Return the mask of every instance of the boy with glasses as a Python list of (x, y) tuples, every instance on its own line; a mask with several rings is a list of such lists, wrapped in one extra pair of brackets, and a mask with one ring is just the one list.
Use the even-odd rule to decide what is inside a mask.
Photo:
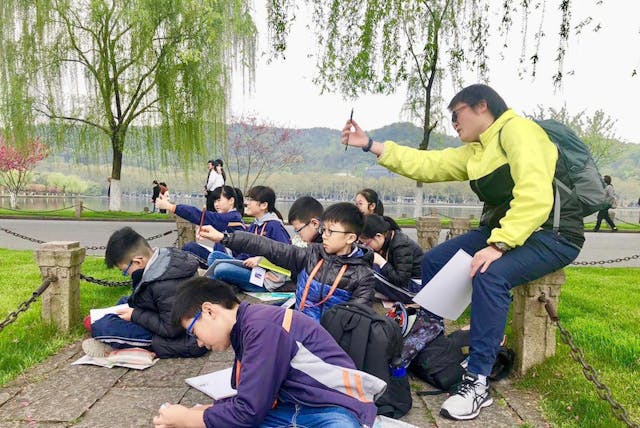
[(356, 302), (372, 306), (375, 281), (372, 270), (373, 252), (369, 249), (356, 245), (357, 239), (363, 228), (364, 217), (354, 204), (347, 203), (338, 203), (329, 207), (321, 216), (322, 224), (317, 230), (322, 236), (323, 244), (311, 243), (305, 249), (278, 242), (245, 232), (223, 233), (210, 226), (204, 226), (200, 230), (200, 236), (222, 244), (234, 251), (242, 251), (264, 256), (276, 264), (297, 273), (296, 290), (296, 308), (318, 321), (326, 310), (339, 303)]
[(153, 421), (156, 427), (250, 427), (280, 426), (335, 427), (354, 428), (373, 425), (376, 412), (375, 399), (385, 388), (385, 382), (371, 375), (357, 370), (352, 360), (338, 345), (328, 332), (307, 317), (289, 309), (266, 305), (254, 305), (239, 301), (229, 286), (220, 281), (203, 277), (190, 280), (181, 286), (176, 296), (172, 317), (175, 322), (197, 338), (199, 343), (219, 352), (233, 347), (235, 355), (231, 384), (237, 391), (237, 396), (217, 401), (215, 405), (190, 407), (164, 404)]
[(294, 228), (295, 233), (299, 236), (301, 240), (307, 243), (322, 243), (322, 235), (319, 231), (321, 223), (320, 219), (323, 213), (323, 206), (314, 198), (310, 196), (302, 196), (295, 201), (289, 210), (288, 219), (289, 224)]
[(178, 357), (197, 357), (206, 353), (206, 348), (198, 346), (195, 339), (187, 335), (184, 330), (171, 323), (171, 312), (174, 298), (179, 284), (197, 274), (198, 262), (191, 254), (175, 248), (151, 248), (147, 241), (130, 227), (125, 227), (113, 233), (109, 239), (105, 254), (105, 261), (108, 268), (116, 267), (121, 270), (124, 276), (131, 275), (133, 289), (131, 295), (121, 298), (118, 304), (128, 303), (129, 308), (120, 310), (115, 314), (109, 314), (91, 324), (92, 339), (88, 339), (83, 342), (83, 350), (92, 357), (104, 357), (114, 348), (144, 347), (148, 348), (161, 358)]

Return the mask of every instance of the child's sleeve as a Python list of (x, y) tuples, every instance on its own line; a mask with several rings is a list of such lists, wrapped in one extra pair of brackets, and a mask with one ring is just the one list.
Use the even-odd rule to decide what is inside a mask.
[(247, 253), (265, 257), (274, 264), (287, 269), (293, 272), (298, 272), (303, 268), (307, 252), (306, 248), (297, 247), (247, 232), (234, 232), (224, 244), (228, 248), (235, 252)]
[(365, 304), (372, 307), (375, 288), (375, 278), (371, 269), (362, 267), (361, 272), (356, 280), (356, 284), (357, 284), (353, 290), (350, 302)]

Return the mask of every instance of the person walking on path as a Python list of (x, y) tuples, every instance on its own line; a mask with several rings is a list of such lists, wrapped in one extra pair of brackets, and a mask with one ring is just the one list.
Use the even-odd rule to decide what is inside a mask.
[[(617, 205), (615, 190), (611, 182), (612, 181), (610, 175), (604, 175), (603, 179), (606, 185), (605, 189), (607, 202), (610, 204), (610, 208), (615, 209)], [(605, 220), (611, 229), (611, 230), (615, 232), (618, 230), (614, 223), (609, 214), (609, 209), (607, 208), (598, 212), (596, 224), (593, 230), (594, 232), (598, 232), (600, 228), (602, 221)]]
[(208, 211), (215, 212), (215, 201), (213, 197), (213, 190), (224, 185), (226, 177), (223, 168), (223, 162), (220, 158), (215, 160), (209, 160), (207, 165), (209, 170), (205, 186), (206, 206)]
[[(465, 88), (456, 94), (448, 105), (453, 125), (463, 143), (461, 147), (424, 151), (399, 145), (391, 141), (379, 142), (370, 138), (355, 121), (348, 121), (342, 131), (342, 143), (361, 148), (378, 156), (378, 163), (393, 171), (421, 182), (468, 181), (484, 205), (479, 227), (433, 248), (423, 257), (421, 282), (426, 283), (461, 249), (472, 255), (471, 268), (472, 287), (470, 336), (471, 348), (467, 370), (457, 391), (442, 404), (441, 413), (444, 417), (460, 420), (472, 419), (479, 415), (481, 409), (492, 404), (487, 381), (501, 343), (511, 301), (511, 289), (566, 266), (577, 257), (584, 242), (583, 217), (577, 196), (555, 187), (554, 178), (569, 183), (567, 171), (562, 162), (558, 162), (558, 150), (541, 127), (531, 120), (517, 115), (493, 89), (486, 85), (476, 84)], [(553, 229), (553, 210), (556, 192), (562, 193), (558, 231)]]
[(159, 184), (157, 180), (154, 180), (153, 183), (152, 195), (151, 202), (153, 206), (152, 212), (156, 212), (156, 201), (158, 197), (160, 194), (160, 188)]

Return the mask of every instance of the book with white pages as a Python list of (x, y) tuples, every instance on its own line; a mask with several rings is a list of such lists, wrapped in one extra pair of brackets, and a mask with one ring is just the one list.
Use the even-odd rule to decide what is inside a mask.
[(90, 314), (91, 324), (108, 314), (115, 314), (118, 310), (127, 309), (131, 307), (126, 303), (122, 304), (104, 308), (100, 308), (90, 309)]
[(185, 382), (192, 387), (202, 392), (215, 400), (219, 400), (237, 395), (237, 390), (233, 389), (231, 385), (232, 368), (230, 367), (225, 369), (185, 379)]

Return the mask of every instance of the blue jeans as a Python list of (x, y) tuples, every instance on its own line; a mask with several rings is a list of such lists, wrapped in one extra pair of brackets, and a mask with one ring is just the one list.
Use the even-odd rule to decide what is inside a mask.
[(289, 427), (319, 427), (328, 428), (332, 427), (339, 428), (360, 428), (361, 424), (352, 412), (342, 407), (337, 406), (315, 407), (308, 407), (297, 404), (279, 403), (276, 408), (269, 411), (259, 427), (264, 428)]
[[(520, 246), (506, 253), (491, 264), (485, 273), (477, 272), (472, 280), (471, 321), (470, 341), (471, 347), (468, 365), (468, 371), (475, 374), (486, 375), (490, 374), (501, 342), (511, 301), (510, 289), (534, 280), (568, 265), (578, 256), (580, 250), (557, 233), (547, 230), (541, 230), (535, 232)], [(422, 264), (423, 284), (427, 283), (460, 248), (472, 255), (487, 246), (486, 241), (490, 235), (490, 229), (484, 226), (445, 242), (425, 253)]]
[[(251, 270), (242, 266), (239, 266), (235, 264), (222, 262), (218, 263), (213, 273), (212, 279), (217, 279), (238, 286), (242, 291), (253, 292), (268, 292), (266, 288), (255, 285), (250, 282)], [(223, 252), (219, 251), (213, 251), (209, 256), (208, 260), (209, 266), (218, 260), (235, 260), (234, 258)]]

